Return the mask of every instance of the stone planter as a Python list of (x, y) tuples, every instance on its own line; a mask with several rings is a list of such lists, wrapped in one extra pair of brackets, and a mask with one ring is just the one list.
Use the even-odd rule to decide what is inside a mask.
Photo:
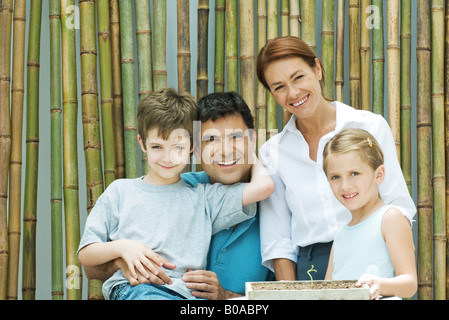
[(330, 281), (320, 280), (318, 281), (294, 281), (281, 281), (259, 282), (246, 282), (246, 298), (249, 300), (369, 300), (369, 288), (359, 288), (355, 287), (356, 281)]

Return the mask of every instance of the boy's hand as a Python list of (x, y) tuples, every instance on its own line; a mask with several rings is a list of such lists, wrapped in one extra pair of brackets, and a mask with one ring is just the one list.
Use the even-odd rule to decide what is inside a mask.
[(160, 256), (143, 243), (137, 241), (124, 239), (116, 241), (116, 248), (118, 251), (123, 263), (120, 262), (121, 259), (117, 259), (117, 262), (124, 276), (129, 280), (131, 285), (136, 285), (140, 283), (145, 283), (149, 282), (157, 284), (171, 283), (171, 280), (162, 268), (162, 266), (169, 269), (174, 269), (176, 266), (168, 261), (168, 260)]

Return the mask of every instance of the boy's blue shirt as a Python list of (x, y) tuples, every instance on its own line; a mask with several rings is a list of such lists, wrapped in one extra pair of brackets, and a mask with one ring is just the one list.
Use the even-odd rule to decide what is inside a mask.
[[(269, 269), (262, 265), (260, 247), (259, 215), (256, 212), (256, 216), (245, 221), (237, 225), (235, 229), (231, 228), (221, 231), (213, 235), (211, 240), (207, 262), (207, 270), (215, 272), (221, 285), (224, 289), (244, 295), (245, 293), (245, 282), (275, 280), (274, 275)], [(182, 181), (193, 186), (199, 183), (210, 183), (209, 176), (203, 171), (201, 172), (191, 172), (181, 174)]]

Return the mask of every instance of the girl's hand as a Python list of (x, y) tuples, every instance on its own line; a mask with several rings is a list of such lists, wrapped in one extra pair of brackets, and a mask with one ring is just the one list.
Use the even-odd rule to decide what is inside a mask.
[(371, 274), (363, 274), (359, 279), (356, 284), (357, 287), (361, 287), (364, 285), (368, 285), (369, 287), (370, 300), (375, 300), (379, 299), (380, 293), (381, 279), (378, 277)]

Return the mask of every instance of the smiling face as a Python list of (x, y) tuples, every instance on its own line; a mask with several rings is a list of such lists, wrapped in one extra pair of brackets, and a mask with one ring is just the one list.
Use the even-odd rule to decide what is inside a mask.
[(385, 170), (382, 164), (375, 170), (361, 159), (360, 153), (356, 151), (352, 151), (344, 154), (338, 154), (332, 153), (328, 155), (327, 175), (331, 188), (336, 198), (347, 208), (353, 213), (369, 211), (379, 200), (378, 191), (378, 187), (385, 177)]
[(315, 58), (316, 66), (312, 67), (301, 58), (297, 57), (290, 57), (274, 61), (268, 65), (265, 71), (265, 79), (270, 90), (273, 96), (279, 104), (282, 107), (299, 118), (306, 118), (311, 116), (319, 105), (323, 100), (321, 93), (321, 89), (319, 81), (323, 78), (319, 60)]
[(225, 184), (230, 184), (242, 181), (249, 181), (251, 166), (253, 162), (252, 156), (255, 148), (255, 133), (251, 133), (240, 115), (231, 114), (215, 120), (207, 120), (201, 124), (201, 134), (202, 138), (201, 145), (201, 161), (203, 170), (209, 175), (212, 183), (217, 182)]
[(147, 158), (150, 169), (148, 173), (144, 178), (144, 181), (150, 184), (159, 185), (165, 185), (177, 182), (180, 178), (180, 174), (184, 168), (189, 162), (191, 149), (190, 144), (190, 137), (188, 133), (185, 129), (177, 129), (172, 132), (167, 140), (164, 139), (159, 136), (158, 128), (154, 128), (149, 130), (145, 144), (145, 146), (139, 134), (138, 139), (143, 152), (147, 152)]

